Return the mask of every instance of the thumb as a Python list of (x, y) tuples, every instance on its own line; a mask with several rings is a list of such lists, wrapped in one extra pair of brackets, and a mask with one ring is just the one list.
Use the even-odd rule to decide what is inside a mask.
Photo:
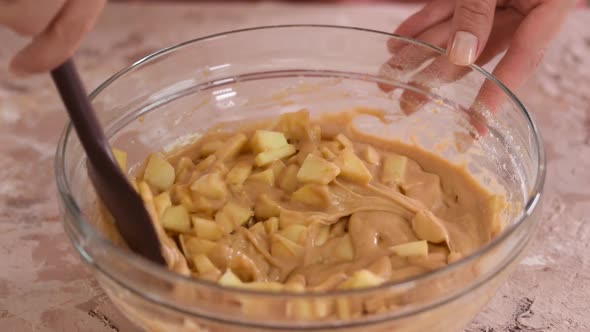
[(453, 20), (451, 39), (449, 42), (448, 55), (450, 61), (457, 65), (468, 65), (473, 64), (482, 51), (489, 37), (493, 23), (497, 0), (457, 0)]

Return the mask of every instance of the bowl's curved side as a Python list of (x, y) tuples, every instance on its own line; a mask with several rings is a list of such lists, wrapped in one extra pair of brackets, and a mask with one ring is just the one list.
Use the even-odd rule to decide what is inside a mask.
[[(400, 88), (425, 95), (433, 93), (410, 84), (405, 76), (384, 76), (374, 70), (391, 57), (384, 46), (388, 39), (396, 38), (409, 45), (425, 48), (425, 53), (442, 54), (441, 50), (426, 44), (381, 32), (362, 29), (331, 26), (279, 26), (240, 30), (193, 40), (156, 52), (113, 76), (91, 94), (104, 125), (117, 141), (136, 147), (130, 141), (170, 142), (170, 135), (194, 133), (196, 123), (202, 126), (236, 114), (248, 93), (248, 81), (235, 79), (256, 73), (260, 79), (284, 69), (311, 72), (357, 73), (378, 78)], [(278, 304), (286, 299), (318, 300), (316, 295), (276, 295), (258, 291), (241, 291), (229, 290), (208, 282), (190, 279), (177, 275), (115, 245), (93, 227), (90, 218), (94, 201), (85, 194), (90, 190), (83, 166), (84, 156), (69, 125), (61, 137), (56, 155), (55, 172), (66, 231), (83, 258), (97, 270), (101, 283), (115, 302), (127, 313), (141, 312), (141, 317), (154, 317), (170, 315), (169, 321), (184, 324), (193, 319), (214, 326), (226, 324), (256, 329), (291, 326), (265, 319), (251, 319), (223, 303), (211, 306), (206, 299), (246, 297)], [(520, 114), (515, 123), (523, 142), (528, 139), (530, 160), (524, 160), (531, 170), (522, 180), (527, 190), (522, 209), (513, 223), (498, 237), (469, 257), (437, 271), (400, 282), (362, 291), (344, 291), (323, 295), (318, 298), (333, 300), (340, 296), (375, 296), (380, 293), (391, 294), (435, 283), (449, 286), (443, 296), (400, 310), (362, 320), (343, 322), (313, 322), (296, 324), (303, 330), (336, 325), (349, 327), (386, 324), (402, 329), (401, 322), (448, 311), (446, 307), (456, 310), (467, 303), (463, 299), (483, 304), (516, 259), (522, 251), (537, 223), (536, 213), (540, 202), (545, 173), (545, 160), (541, 138), (531, 117), (522, 104), (509, 90), (480, 68), (474, 66), (466, 82), (458, 82), (462, 87), (471, 86), (468, 96), (475, 97), (477, 87), (473, 82), (491, 81), (507, 93), (510, 111)], [(348, 96), (360, 101), (379, 99), (360, 84), (352, 85)], [(454, 274), (478, 268), (478, 277), (466, 285), (451, 283)], [(458, 107), (469, 108), (469, 98), (461, 99), (446, 87), (433, 92), (445, 100), (457, 100)], [(170, 287), (199, 295), (200, 303), (189, 305), (194, 298), (179, 300)], [(316, 79), (288, 75), (283, 87), (292, 87), (294, 81), (305, 81), (317, 88)], [(215, 93), (228, 88), (238, 95), (220, 100)], [(400, 94), (382, 94), (379, 100), (391, 100)], [(456, 318), (446, 320), (450, 324), (458, 326), (466, 323)], [(167, 115), (171, 123), (153, 117), (155, 113)], [(270, 104), (286, 106), (285, 100), (271, 99)], [(271, 84), (266, 88), (268, 95), (280, 88)], [(348, 38), (350, 44), (335, 43), (344, 37)], [(283, 36), (288, 32), (297, 37), (295, 41)], [(136, 149), (136, 159), (141, 158), (142, 149)], [(480, 294), (481, 301), (473, 299), (473, 294)]]

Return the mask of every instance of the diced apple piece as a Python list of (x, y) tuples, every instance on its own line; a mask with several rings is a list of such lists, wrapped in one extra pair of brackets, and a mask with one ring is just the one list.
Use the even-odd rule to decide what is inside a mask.
[(184, 252), (185, 256), (190, 257), (200, 254), (204, 254), (206, 255), (218, 245), (214, 242), (209, 240), (199, 238), (185, 234), (180, 234), (179, 238), (183, 252)]
[(327, 241), (329, 237), (330, 233), (330, 227), (326, 225), (324, 225), (318, 227), (316, 234), (316, 236), (313, 243), (314, 246), (320, 246), (324, 245)]
[(352, 149), (353, 145), (353, 144), (349, 138), (348, 138), (343, 134), (338, 134), (335, 138), (336, 141), (341, 144), (342, 147)]
[(281, 175), (278, 179), (278, 184), (279, 188), (288, 192), (292, 192), (296, 190), (298, 186), (297, 175), (299, 169), (297, 165), (293, 164), (287, 166), (285, 170), (281, 174)]
[(222, 229), (224, 233), (228, 234), (232, 233), (235, 229), (236, 228), (231, 219), (224, 215), (219, 212), (215, 214), (215, 220), (221, 228)]
[(187, 233), (191, 232), (191, 226), (190, 217), (188, 212), (186, 208), (182, 205), (178, 205), (167, 208), (164, 212), (161, 218), (161, 222), (163, 227), (168, 230), (181, 233)]
[(275, 182), (275, 177), (273, 172), (272, 169), (266, 169), (266, 170), (252, 174), (248, 177), (248, 180), (253, 181), (264, 183), (270, 186), (274, 186)]
[(264, 222), (264, 226), (268, 235), (274, 234), (274, 233), (278, 232), (279, 226), (279, 219), (277, 218), (270, 218)]
[(232, 185), (240, 185), (250, 176), (252, 169), (252, 165), (248, 162), (243, 160), (237, 162), (230, 170), (227, 174), (226, 177), (227, 182)]
[(309, 112), (305, 110), (301, 110), (301, 111), (282, 114), (279, 119), (279, 120), (275, 129), (284, 133), (287, 138), (302, 139), (307, 137), (310, 124), (310, 116)]
[(162, 216), (165, 210), (173, 205), (172, 204), (170, 193), (167, 191), (165, 191), (154, 197), (154, 204), (157, 212), (159, 216)]
[(171, 196), (173, 204), (180, 204), (185, 206), (189, 212), (196, 212), (193, 201), (191, 192), (188, 185), (177, 185), (172, 188), (171, 192)]
[(293, 224), (300, 224), (308, 227), (313, 220), (310, 218), (306, 218), (301, 212), (293, 210), (282, 209), (279, 218), (279, 229), (283, 229)]
[(193, 175), (195, 166), (193, 162), (190, 158), (186, 157), (181, 157), (176, 164), (175, 169), (175, 184), (183, 184), (189, 182)]
[(126, 152), (115, 148), (113, 148), (112, 152), (119, 166), (123, 172), (124, 173), (128, 172), (127, 171), (128, 163), (128, 156)]
[(303, 183), (328, 184), (340, 173), (340, 169), (333, 163), (312, 154), (308, 154), (297, 174), (297, 180)]
[(191, 184), (190, 189), (194, 192), (198, 194), (206, 197), (213, 200), (220, 200), (225, 199), (227, 194), (227, 190), (226, 185), (221, 176), (218, 172), (208, 174), (204, 175)]
[(260, 167), (270, 164), (274, 161), (286, 158), (296, 153), (296, 149), (294, 145), (289, 144), (280, 148), (259, 153), (255, 159), (255, 164)]
[(335, 154), (328, 148), (324, 146), (321, 146), (319, 149), (323, 157), (327, 160), (332, 160), (336, 158), (336, 154)]
[(173, 166), (161, 156), (157, 154), (152, 154), (149, 158), (146, 166), (143, 178), (146, 182), (157, 189), (162, 191), (166, 190), (170, 188), (174, 182), (175, 178), (175, 172)]
[(206, 158), (202, 160), (195, 166), (195, 170), (199, 172), (201, 172), (206, 170), (209, 168), (216, 162), (217, 158), (215, 155), (211, 155)]
[[(305, 285), (300, 284), (296, 283), (286, 283), (285, 286), (285, 291), (292, 293), (303, 293), (305, 290)], [(289, 304), (287, 304), (287, 315), (289, 315)]]
[(284, 284), (285, 284), (285, 290), (290, 291), (296, 292), (300, 292), (301, 290), (305, 290), (306, 280), (305, 276), (301, 274), (291, 274), (288, 278)]
[(194, 216), (192, 218), (192, 223), (194, 231), (199, 238), (215, 241), (221, 239), (225, 235), (221, 227), (215, 222), (211, 220), (206, 219)]
[(254, 213), (255, 217), (259, 220), (265, 220), (274, 217), (279, 217), (281, 209), (279, 205), (274, 201), (266, 194), (261, 194), (257, 199), (254, 208)]
[(276, 233), (271, 236), (271, 254), (275, 257), (279, 259), (292, 259), (301, 257), (304, 253), (304, 247)]
[(261, 153), (261, 152), (279, 149), (287, 145), (288, 145), (287, 139), (283, 133), (274, 131), (261, 130), (257, 130), (252, 137), (250, 143), (252, 150), (257, 153)]
[(277, 233), (292, 241), (298, 244), (303, 245), (305, 244), (307, 237), (307, 227), (302, 225), (294, 224), (293, 224), (284, 229), (281, 230)]
[(230, 287), (239, 287), (243, 284), (241, 280), (230, 270), (232, 269), (227, 269), (225, 273), (222, 275), (218, 281), (219, 284), (223, 286)]
[(193, 201), (192, 210), (188, 210), (193, 213), (199, 213), (207, 215), (212, 215), (218, 210), (222, 207), (225, 201), (223, 200), (212, 200), (203, 196), (193, 195)]
[(426, 210), (420, 210), (414, 217), (411, 222), (413, 231), (419, 239), (428, 241), (432, 243), (440, 243), (446, 241), (447, 237), (446, 231), (434, 215), (430, 211)]
[(354, 251), (349, 233), (340, 238), (334, 239), (334, 243), (333, 252), (333, 256), (338, 260), (354, 260)]
[(220, 161), (225, 161), (230, 159), (236, 156), (240, 152), (247, 142), (247, 138), (245, 134), (241, 133), (238, 133), (227, 140), (222, 147), (218, 148), (214, 155)]
[(275, 179), (279, 178), (281, 174), (285, 169), (286, 167), (284, 163), (280, 160), (275, 160), (277, 161), (272, 162), (269, 168), (272, 169)]
[(448, 255), (447, 259), (447, 263), (450, 264), (455, 262), (461, 259), (464, 256), (459, 252), (450, 252)]
[(421, 241), (415, 241), (402, 244), (394, 246), (390, 248), (391, 252), (397, 255), (402, 257), (419, 256), (424, 256), (428, 255), (428, 245), (427, 241), (423, 240)]
[(179, 172), (181, 173), (176, 173), (175, 180), (175, 184), (184, 184), (189, 183), (191, 182), (193, 177), (196, 176), (196, 172), (193, 170), (186, 169)]
[(386, 184), (397, 184), (402, 182), (405, 176), (407, 165), (407, 157), (399, 155), (389, 155), (384, 158), (382, 174), (382, 182)]
[(144, 203), (149, 214), (153, 221), (157, 223), (158, 220), (160, 220), (159, 215), (155, 206), (153, 194), (151, 190), (149, 185), (143, 181), (138, 182), (138, 192)]
[(249, 226), (249, 231), (250, 231), (254, 234), (261, 236), (266, 236), (267, 233), (266, 230), (264, 222), (256, 222), (255, 224), (250, 227)]
[(331, 201), (329, 189), (327, 185), (310, 184), (306, 184), (293, 193), (291, 199), (294, 201), (309, 205), (316, 207), (326, 207), (330, 205)]
[(230, 233), (237, 228), (245, 224), (253, 214), (253, 211), (249, 208), (232, 201), (231, 201), (226, 204), (217, 212), (215, 216), (215, 220), (217, 223), (223, 230), (226, 234)]
[(390, 258), (387, 256), (382, 256), (367, 267), (367, 270), (384, 279), (387, 280), (391, 277), (392, 273), (392, 264)]
[(371, 146), (367, 146), (365, 150), (364, 157), (364, 158), (369, 164), (378, 165), (380, 164), (380, 156), (377, 150)]
[(177, 175), (181, 173), (183, 171), (192, 169), (195, 166), (192, 160), (188, 157), (182, 156), (178, 161), (175, 168), (175, 172)]
[(338, 165), (341, 171), (339, 176), (352, 181), (361, 183), (365, 184), (370, 182), (372, 178), (371, 173), (362, 161), (351, 149), (345, 149), (335, 160), (336, 165)]
[(328, 150), (334, 154), (334, 156), (338, 155), (343, 149), (341, 144), (339, 142), (335, 141), (323, 141), (320, 143), (320, 147)]
[(200, 156), (205, 157), (210, 155), (214, 153), (224, 145), (225, 144), (221, 141), (217, 140), (212, 140), (214, 141), (208, 141), (203, 143), (200, 147), (199, 152)]
[(382, 278), (368, 270), (363, 269), (355, 272), (353, 274), (349, 279), (340, 284), (338, 288), (343, 289), (357, 289), (373, 287), (377, 286), (381, 284), (387, 280)]
[(198, 254), (194, 256), (193, 255), (192, 260), (194, 265), (199, 273), (200, 274), (210, 274), (208, 273), (219, 271), (217, 268), (206, 255), (202, 254)]

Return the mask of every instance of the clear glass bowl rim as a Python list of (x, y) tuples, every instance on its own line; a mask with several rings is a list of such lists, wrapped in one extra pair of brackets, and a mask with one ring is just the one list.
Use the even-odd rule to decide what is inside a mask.
[[(401, 287), (408, 287), (417, 281), (433, 278), (444, 273), (450, 273), (470, 263), (501, 245), (520, 228), (538, 205), (541, 200), (546, 173), (546, 165), (545, 152), (541, 135), (534, 121), (524, 105), (509, 88), (481, 67), (476, 65), (470, 65), (471, 69), (479, 73), (499, 87), (524, 115), (533, 132), (535, 146), (538, 151), (536, 177), (520, 214), (500, 235), (467, 257), (436, 270), (397, 282), (388, 282), (376, 287), (354, 290), (338, 290), (314, 293), (277, 293), (261, 290), (238, 289), (224, 287), (212, 282), (179, 275), (128, 250), (118, 247), (91, 225), (83, 215), (72, 193), (66, 173), (65, 164), (66, 149), (72, 130), (71, 122), (67, 123), (58, 142), (54, 165), (54, 169), (59, 197), (68, 213), (74, 217), (73, 226), (86, 238), (126, 259), (137, 261), (144, 265), (145, 270), (161, 279), (173, 282), (178, 281), (191, 283), (195, 286), (207, 287), (223, 292), (229, 292), (233, 294), (258, 295), (269, 297), (296, 298), (357, 295)], [(92, 100), (112, 83), (132, 70), (137, 69), (155, 59), (180, 49), (185, 46), (225, 36), (255, 31), (305, 28), (347, 30), (375, 34), (397, 39), (435, 51), (443, 55), (446, 50), (424, 42), (394, 34), (381, 31), (357, 27), (333, 25), (309, 24), (292, 24), (263, 26), (228, 31), (189, 40), (160, 50), (148, 55), (116, 73), (101, 84), (88, 96)], [(478, 279), (468, 287), (448, 297), (426, 305), (422, 305), (407, 312), (402, 311), (387, 318), (389, 319), (398, 318), (424, 311), (461, 296), (470, 290), (480, 286), (500, 272), (519, 254), (513, 253), (483, 279)], [(118, 279), (97, 264), (86, 250), (68, 233), (72, 243), (86, 262), (128, 290), (160, 305), (168, 306), (148, 294), (144, 294)], [(171, 309), (182, 311), (181, 308), (175, 307)]]

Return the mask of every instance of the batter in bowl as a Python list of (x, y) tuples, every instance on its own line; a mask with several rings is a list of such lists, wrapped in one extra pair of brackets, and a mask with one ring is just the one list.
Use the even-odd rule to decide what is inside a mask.
[[(352, 289), (376, 286), (389, 281), (397, 281), (440, 268), (476, 250), (494, 238), (503, 228), (501, 213), (505, 204), (502, 197), (489, 193), (465, 169), (417, 147), (373, 137), (356, 130), (352, 123), (355, 116), (368, 110), (327, 115), (312, 120), (307, 110), (283, 114), (280, 118), (243, 125), (220, 124), (206, 132), (195, 142), (165, 154), (155, 153), (149, 156), (133, 182), (150, 212), (159, 232), (170, 268), (180, 273), (217, 282), (225, 286), (276, 291), (317, 292), (339, 289)], [(125, 152), (116, 151), (119, 160), (125, 160)]]

